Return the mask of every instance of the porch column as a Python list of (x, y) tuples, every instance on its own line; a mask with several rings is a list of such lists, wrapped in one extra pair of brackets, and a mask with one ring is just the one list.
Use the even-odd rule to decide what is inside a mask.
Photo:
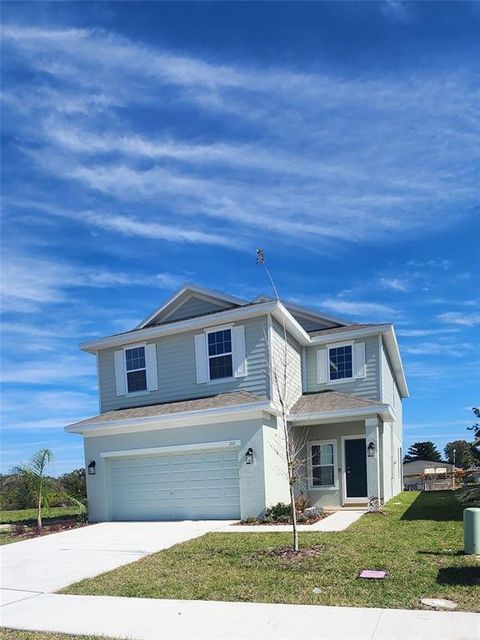
[(381, 497), (380, 472), (380, 466), (379, 462), (380, 458), (380, 426), (378, 417), (373, 418), (369, 418), (365, 420), (365, 427), (367, 451), (370, 443), (374, 443), (374, 455), (370, 458), (367, 454), (367, 488), (368, 498)]

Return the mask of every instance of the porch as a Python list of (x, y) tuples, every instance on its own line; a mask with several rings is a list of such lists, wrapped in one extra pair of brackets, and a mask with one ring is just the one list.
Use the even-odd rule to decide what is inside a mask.
[(398, 492), (391, 482), (400, 465), (393, 455), (391, 422), (394, 417), (389, 406), (354, 396), (346, 396), (332, 391), (319, 394), (305, 394), (297, 404), (298, 413), (291, 421), (294, 425), (294, 434), (298, 450), (304, 450), (298, 485), (298, 493), (307, 497), (310, 504), (331, 511), (342, 509), (351, 510), (366, 509), (371, 498), (379, 498), (385, 502)]

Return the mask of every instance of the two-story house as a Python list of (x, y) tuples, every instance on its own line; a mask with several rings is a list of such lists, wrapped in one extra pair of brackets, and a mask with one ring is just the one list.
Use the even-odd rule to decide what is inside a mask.
[(289, 424), (304, 453), (298, 490), (307, 495), (311, 504), (329, 508), (365, 504), (372, 496), (388, 500), (402, 490), (402, 398), (409, 396), (393, 325), (389, 324), (352, 324), (264, 296), (248, 301), (188, 284), (131, 331), (82, 343), (81, 348), (97, 358), (100, 414), (67, 427), (67, 432), (83, 434), (84, 440), (90, 520), (233, 519), (258, 515), (275, 502), (288, 501), (289, 490), (283, 450), (282, 403), (287, 407)]

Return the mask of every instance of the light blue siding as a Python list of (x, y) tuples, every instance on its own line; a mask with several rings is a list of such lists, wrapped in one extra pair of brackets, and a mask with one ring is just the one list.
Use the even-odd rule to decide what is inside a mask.
[(324, 346), (312, 346), (306, 348), (306, 387), (304, 390), (310, 392), (316, 392), (329, 389), (343, 393), (356, 395), (374, 400), (380, 400), (379, 377), (379, 347), (378, 336), (371, 336), (356, 342), (365, 342), (366, 377), (353, 380), (349, 382), (345, 382), (333, 384), (328, 383), (320, 384), (317, 381), (317, 351), (321, 348), (327, 348)]
[(114, 357), (115, 348), (100, 351), (98, 356), (99, 368), (101, 412), (134, 406), (138, 406), (213, 395), (236, 390), (245, 390), (267, 397), (269, 392), (266, 337), (267, 333), (267, 319), (255, 318), (241, 323), (245, 328), (245, 338), (247, 369), (247, 375), (228, 382), (220, 383), (197, 384), (194, 336), (202, 331), (181, 333), (163, 337), (154, 341), (157, 348), (158, 382), (159, 389), (142, 395), (124, 396), (116, 396)]
[(282, 326), (275, 320), (272, 321), (272, 343), (273, 365), (275, 369), (276, 375), (272, 375), (272, 396), (277, 401), (280, 393), (285, 395), (284, 400), (288, 407), (292, 407), (302, 394), (302, 377), (301, 354), (301, 347), (291, 336), (287, 334), (287, 344), (285, 349), (285, 333)]

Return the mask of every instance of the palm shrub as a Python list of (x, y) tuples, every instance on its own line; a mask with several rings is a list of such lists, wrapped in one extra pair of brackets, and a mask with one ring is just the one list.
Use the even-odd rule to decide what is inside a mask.
[(44, 509), (48, 514), (51, 503), (59, 501), (65, 503), (69, 503), (78, 508), (80, 513), (86, 513), (86, 507), (81, 501), (66, 493), (56, 479), (46, 475), (46, 469), (53, 460), (53, 454), (51, 450), (46, 447), (37, 451), (32, 457), (29, 463), (17, 467), (12, 470), (12, 475), (25, 481), (25, 485), (28, 491), (35, 501), (35, 507), (37, 510), (37, 529), (40, 534), (42, 531), (42, 510)]

